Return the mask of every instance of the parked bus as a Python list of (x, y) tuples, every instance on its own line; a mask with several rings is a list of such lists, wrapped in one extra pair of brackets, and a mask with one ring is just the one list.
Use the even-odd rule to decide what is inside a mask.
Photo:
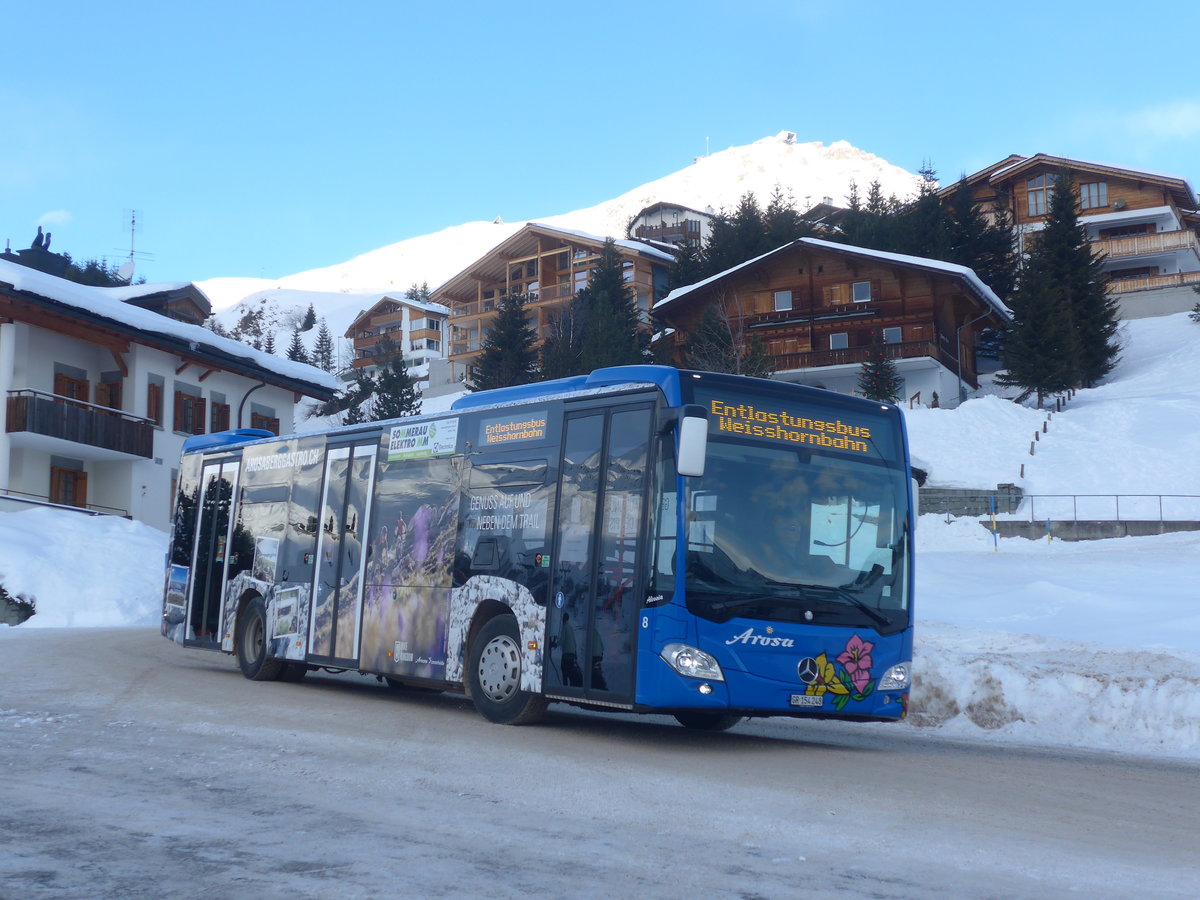
[(246, 678), (298, 680), (310, 669), (344, 670), (379, 676), (391, 685), (464, 692), (491, 722), (518, 724), (536, 721), (551, 700), (599, 710), (670, 714), (687, 727), (724, 730), (748, 715), (895, 720), (906, 714), (912, 655), (912, 502), (903, 418), (895, 406), (780, 382), (652, 366), (600, 369), (590, 375), (466, 395), (445, 412), (284, 437), (243, 430), (192, 437), (183, 450), (168, 563), (162, 633), (182, 645), (233, 653)]

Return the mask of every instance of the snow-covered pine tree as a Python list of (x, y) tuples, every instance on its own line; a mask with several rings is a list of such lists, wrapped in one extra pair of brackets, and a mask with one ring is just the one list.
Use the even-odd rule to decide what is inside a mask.
[(319, 321), (317, 336), (315, 340), (311, 363), (326, 372), (334, 372), (334, 344), (325, 319), (322, 317)]
[(292, 340), (286, 355), (289, 360), (308, 363), (309, 359), (307, 351), (301, 338), (299, 328), (296, 328), (293, 332)]

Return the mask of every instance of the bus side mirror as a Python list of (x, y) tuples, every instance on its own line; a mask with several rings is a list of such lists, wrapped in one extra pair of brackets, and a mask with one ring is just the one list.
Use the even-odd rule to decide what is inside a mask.
[(691, 405), (684, 407), (679, 423), (679, 437), (676, 464), (677, 473), (684, 476), (699, 477), (704, 474), (708, 431), (707, 415), (703, 407)]

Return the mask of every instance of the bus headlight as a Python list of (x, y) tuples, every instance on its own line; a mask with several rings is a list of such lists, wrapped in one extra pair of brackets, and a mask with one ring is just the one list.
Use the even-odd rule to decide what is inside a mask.
[(904, 662), (894, 665), (886, 670), (877, 683), (876, 690), (883, 691), (897, 691), (911, 689), (911, 662)]
[(687, 677), (720, 681), (724, 680), (722, 671), (716, 659), (709, 654), (689, 645), (678, 643), (666, 644), (659, 654), (678, 674)]

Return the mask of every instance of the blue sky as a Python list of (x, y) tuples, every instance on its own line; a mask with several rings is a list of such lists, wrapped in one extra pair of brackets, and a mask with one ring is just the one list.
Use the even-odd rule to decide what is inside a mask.
[(588, 207), (688, 165), (698, 155), (790, 130), (803, 142), (844, 140), (913, 172), (929, 159), (945, 182), (1014, 153), (1044, 152), (1166, 172), (1200, 186), (1200, 83), (1194, 74), (1200, 7), (1194, 0), (980, 3), (880, 0), (692, 0), (682, 3), (418, 3), (359, 0), (352, 4), (211, 0), (203, 4), (62, 1), (5, 5), (0, 142), (0, 238), (26, 248), (40, 223), (54, 234), (53, 250), (118, 262), (129, 253), (129, 212), (138, 212), (139, 272), (152, 281), (196, 281), (218, 276), (278, 277), (336, 263), (399, 240), (479, 219), (529, 220)]

